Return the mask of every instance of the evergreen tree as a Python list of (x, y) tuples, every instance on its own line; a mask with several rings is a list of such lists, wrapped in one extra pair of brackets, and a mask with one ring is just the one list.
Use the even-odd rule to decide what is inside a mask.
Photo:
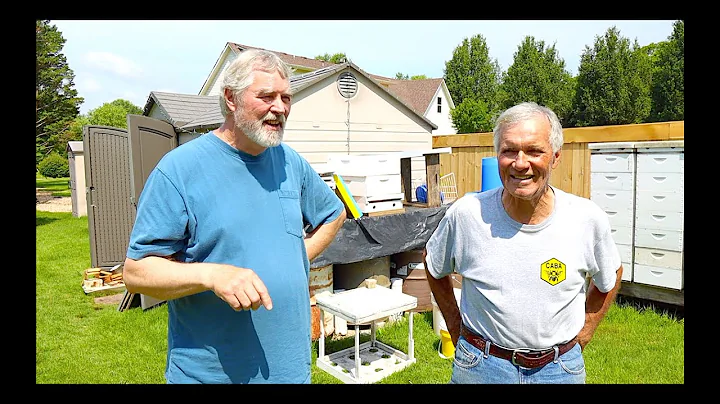
[(59, 134), (64, 133), (79, 113), (79, 106), (83, 103), (83, 98), (77, 96), (77, 92), (74, 88), (74, 73), (68, 66), (65, 56), (61, 53), (65, 40), (55, 26), (50, 24), (48, 20), (36, 20), (36, 164), (55, 149)]

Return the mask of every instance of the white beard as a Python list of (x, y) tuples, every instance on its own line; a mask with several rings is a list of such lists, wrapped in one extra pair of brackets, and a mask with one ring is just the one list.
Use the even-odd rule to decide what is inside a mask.
[[(248, 138), (262, 147), (268, 148), (277, 146), (282, 142), (284, 133), (285, 117), (284, 115), (276, 115), (272, 113), (268, 113), (266, 116), (259, 120), (250, 122), (242, 120), (240, 116), (241, 112), (239, 109), (234, 112), (235, 117), (236, 127), (245, 133)], [(266, 120), (277, 120), (281, 123), (279, 130), (264, 129), (263, 122)]]

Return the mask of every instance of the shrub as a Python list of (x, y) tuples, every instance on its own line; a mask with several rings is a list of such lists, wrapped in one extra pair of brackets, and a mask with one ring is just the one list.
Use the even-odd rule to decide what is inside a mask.
[(56, 153), (52, 153), (39, 162), (38, 167), (39, 174), (49, 178), (58, 178), (69, 177), (69, 164), (67, 159)]

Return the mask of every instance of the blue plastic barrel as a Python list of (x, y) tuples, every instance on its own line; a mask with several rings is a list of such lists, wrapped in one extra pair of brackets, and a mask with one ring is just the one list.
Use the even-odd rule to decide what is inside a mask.
[[(427, 186), (426, 184), (422, 184), (416, 188), (416, 198), (417, 202), (423, 203), (427, 203)], [(444, 196), (443, 192), (440, 192), (440, 196), (441, 202), (444, 202)]]
[(487, 157), (482, 159), (481, 180), (481, 192), (482, 192), (499, 187), (502, 187), (502, 183), (499, 175), (498, 166), (498, 162), (496, 157)]

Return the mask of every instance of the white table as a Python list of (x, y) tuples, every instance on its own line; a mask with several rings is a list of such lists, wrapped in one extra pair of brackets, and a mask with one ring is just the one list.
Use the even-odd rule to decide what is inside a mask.
[[(407, 294), (381, 286), (370, 288), (362, 287), (333, 294), (317, 295), (316, 300), (322, 320), (325, 311), (342, 318), (355, 325), (355, 346), (329, 355), (325, 355), (324, 330), (324, 322), (320, 320), (319, 354), (317, 360), (317, 366), (346, 383), (373, 383), (415, 362), (414, 353), (413, 324), (413, 316), (409, 315), (408, 354), (406, 354), (381, 342), (376, 340), (376, 321), (396, 313), (414, 309), (417, 305), (417, 298)], [(360, 325), (371, 323), (371, 340), (360, 345)]]

